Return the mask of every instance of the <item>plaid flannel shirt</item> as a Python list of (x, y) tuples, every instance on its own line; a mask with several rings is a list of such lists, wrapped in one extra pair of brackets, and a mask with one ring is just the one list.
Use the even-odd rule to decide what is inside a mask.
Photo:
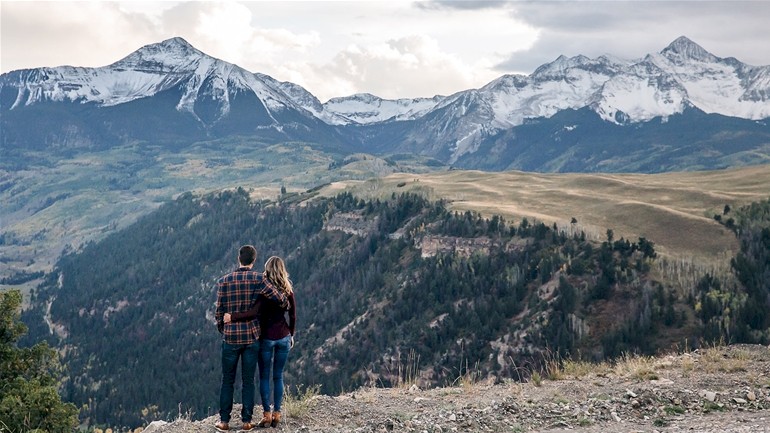
[(260, 333), (259, 324), (257, 319), (249, 321), (224, 323), (223, 318), (224, 314), (246, 311), (255, 303), (260, 295), (268, 299), (278, 302), (282, 308), (287, 309), (289, 304), (287, 297), (278, 290), (259, 273), (248, 268), (242, 267), (237, 270), (223, 276), (217, 281), (217, 299), (215, 316), (218, 329), (223, 334), (223, 338), (226, 343), (236, 345), (251, 344), (257, 341)]

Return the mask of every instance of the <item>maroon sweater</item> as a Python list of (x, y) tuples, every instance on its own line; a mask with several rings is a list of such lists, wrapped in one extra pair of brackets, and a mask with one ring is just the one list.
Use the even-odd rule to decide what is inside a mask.
[(293, 291), (287, 298), (289, 302), (288, 317), (288, 324), (285, 313), (288, 311), (283, 309), (277, 302), (265, 299), (260, 297), (251, 309), (243, 312), (236, 312), (232, 313), (232, 321), (247, 321), (257, 318), (260, 326), (260, 338), (270, 340), (278, 340), (290, 335), (294, 336), (296, 320), (296, 304)]

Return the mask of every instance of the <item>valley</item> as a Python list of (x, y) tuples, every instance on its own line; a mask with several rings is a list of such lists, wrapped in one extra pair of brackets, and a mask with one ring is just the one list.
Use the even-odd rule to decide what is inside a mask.
[(284, 187), (289, 191), (301, 191), (340, 179), (363, 179), (405, 170), (420, 172), (430, 170), (421, 159), (404, 156), (395, 161), (367, 155), (340, 155), (319, 150), (313, 143), (293, 142), (267, 144), (252, 138), (238, 138), (196, 143), (179, 149), (144, 143), (98, 151), (83, 151), (71, 156), (25, 152), (23, 157), (9, 158), (0, 163), (0, 219), (3, 223), (0, 235), (0, 279), (23, 273), (50, 271), (61, 252), (76, 249), (86, 242), (100, 239), (110, 232), (126, 227), (142, 216), (182, 193), (190, 191), (198, 193), (240, 187), (248, 188), (256, 198), (275, 199)]

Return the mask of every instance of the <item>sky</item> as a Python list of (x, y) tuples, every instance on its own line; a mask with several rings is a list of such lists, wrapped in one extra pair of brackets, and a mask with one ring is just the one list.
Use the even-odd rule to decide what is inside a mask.
[(59, 1), (53, 2), (0, 0), (0, 73), (18, 69), (62, 65), (93, 67), (109, 66), (142, 46), (179, 36), (207, 54), (242, 67), (303, 86), (321, 100), (365, 92), (389, 99), (440, 96), (482, 86), (504, 74), (528, 74), (561, 55), (597, 57), (606, 54), (630, 60), (660, 51), (679, 36), (686, 36), (718, 57), (732, 57), (754, 66), (770, 65), (770, 1), (507, 1), (316, 1), (221, 1), (217, 2), (149, 1)]

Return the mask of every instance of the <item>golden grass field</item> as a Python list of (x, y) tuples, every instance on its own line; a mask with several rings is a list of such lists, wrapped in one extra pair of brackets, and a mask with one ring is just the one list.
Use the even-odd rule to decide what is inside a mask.
[[(333, 183), (320, 191), (324, 195), (333, 195), (345, 189), (361, 197), (387, 197), (393, 192), (408, 191), (419, 192), (433, 199), (447, 199), (450, 209), (459, 211), (472, 210), (487, 216), (498, 214), (515, 223), (524, 218), (557, 225), (564, 230), (581, 229), (591, 238), (604, 241), (607, 229), (613, 229), (616, 239), (623, 237), (636, 241), (639, 236), (653, 241), (659, 253), (671, 258), (711, 262), (715, 260), (721, 262), (732, 256), (738, 247), (735, 235), (713, 219), (714, 214), (722, 214), (725, 204), (734, 209), (751, 202), (770, 198), (770, 164), (728, 170), (650, 174), (553, 174), (518, 172), (488, 172), (456, 170), (423, 174), (396, 173), (379, 179)], [(570, 224), (573, 217), (578, 221), (574, 226)]]

